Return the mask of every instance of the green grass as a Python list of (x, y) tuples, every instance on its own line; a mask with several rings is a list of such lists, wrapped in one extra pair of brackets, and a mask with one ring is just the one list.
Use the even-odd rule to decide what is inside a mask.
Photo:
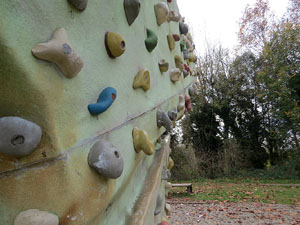
[[(189, 198), (193, 200), (210, 201), (241, 202), (261, 202), (266, 203), (289, 204), (300, 204), (300, 185), (296, 186), (292, 185), (279, 185), (282, 184), (300, 184), (300, 180), (292, 180), (264, 179), (260, 180), (251, 178), (252, 179), (232, 179), (226, 178), (224, 179), (213, 179), (215, 180), (204, 179), (192, 181), (187, 181), (193, 183), (193, 189), (194, 193), (190, 194), (186, 194), (186, 188), (173, 188), (170, 194), (174, 197), (180, 197)], [(280, 184), (278, 185), (263, 185), (265, 184)]]

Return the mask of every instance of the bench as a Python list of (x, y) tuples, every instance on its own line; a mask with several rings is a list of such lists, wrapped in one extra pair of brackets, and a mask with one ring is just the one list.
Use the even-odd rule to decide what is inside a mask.
[(192, 183), (182, 183), (180, 184), (172, 184), (172, 187), (187, 187), (187, 193), (190, 193), (188, 194), (193, 193), (192, 188)]

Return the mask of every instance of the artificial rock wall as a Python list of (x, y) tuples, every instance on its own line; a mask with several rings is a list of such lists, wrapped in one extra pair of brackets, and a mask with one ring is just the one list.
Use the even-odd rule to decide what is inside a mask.
[(118, 224), (157, 224), (163, 221), (165, 202), (165, 187), (173, 161), (169, 157), (168, 136), (160, 136), (167, 130), (171, 130), (175, 120), (180, 118), (184, 112), (190, 110), (190, 102), (188, 92), (193, 93), (195, 58), (193, 51), (194, 47), (187, 27), (180, 16), (176, 1), (141, 0), (53, 0), (49, 1), (31, 0), (2, 0), (0, 4), (0, 215), (0, 225), (26, 225), (36, 223), (44, 225), (86, 224), (91, 225)]

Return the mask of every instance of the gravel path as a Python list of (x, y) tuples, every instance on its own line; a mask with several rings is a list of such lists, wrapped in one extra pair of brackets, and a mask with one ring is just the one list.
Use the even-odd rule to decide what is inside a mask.
[(166, 200), (172, 207), (172, 211), (170, 220), (172, 225), (178, 224), (181, 225), (211, 225), (243, 224), (245, 225), (252, 224), (250, 225), (285, 224), (300, 225), (300, 205), (286, 205), (274, 204), (252, 203), (240, 203), (218, 202), (205, 202), (201, 201), (197, 202), (178, 198), (174, 198)]

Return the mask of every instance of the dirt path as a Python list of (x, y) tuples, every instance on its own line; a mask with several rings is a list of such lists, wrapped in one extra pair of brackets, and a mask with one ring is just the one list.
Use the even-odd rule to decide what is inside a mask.
[(172, 212), (170, 220), (172, 225), (178, 224), (179, 225), (203, 225), (210, 224), (219, 225), (236, 224), (253, 225), (282, 224), (286, 225), (290, 224), (295, 225), (300, 225), (300, 205), (286, 205), (274, 204), (252, 203), (245, 203), (213, 202), (205, 202), (201, 201), (197, 202), (193, 201), (185, 200), (178, 198), (167, 199), (167, 203), (171, 204), (172, 208)]

